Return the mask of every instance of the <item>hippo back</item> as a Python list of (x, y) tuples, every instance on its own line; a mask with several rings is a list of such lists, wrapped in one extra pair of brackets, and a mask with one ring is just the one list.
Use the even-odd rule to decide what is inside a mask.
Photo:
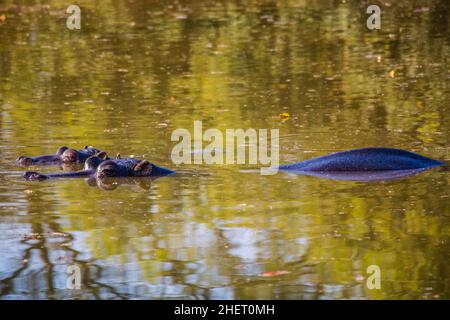
[(370, 171), (393, 170), (406, 170), (426, 168), (442, 165), (443, 163), (420, 155), (415, 153), (399, 149), (389, 148), (362, 148), (335, 153), (292, 164), (282, 165), (278, 169), (285, 171)]

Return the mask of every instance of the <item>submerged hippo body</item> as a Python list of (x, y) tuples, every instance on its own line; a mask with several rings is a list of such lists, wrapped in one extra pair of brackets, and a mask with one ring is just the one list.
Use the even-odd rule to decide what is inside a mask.
[(82, 149), (77, 150), (64, 146), (59, 148), (55, 154), (51, 155), (46, 155), (31, 157), (23, 156), (19, 156), (16, 161), (20, 165), (24, 166), (37, 165), (57, 165), (66, 163), (83, 163), (90, 157), (102, 151), (91, 146), (87, 146)]
[(283, 171), (302, 172), (361, 172), (380, 171), (403, 170), (415, 170), (426, 169), (444, 164), (444, 163), (421, 155), (400, 149), (388, 148), (362, 148), (335, 153), (292, 164), (283, 165), (279, 166), (279, 170)]

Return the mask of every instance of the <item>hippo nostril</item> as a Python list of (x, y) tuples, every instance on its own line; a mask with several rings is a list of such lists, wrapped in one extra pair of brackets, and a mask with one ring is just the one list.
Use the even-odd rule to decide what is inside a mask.
[(16, 161), (18, 163), (22, 165), (31, 165), (33, 161), (31, 158), (24, 156), (19, 156)]
[(39, 173), (39, 172), (32, 171), (28, 171), (22, 176), (28, 181), (39, 181), (47, 179), (48, 177)]
[(31, 177), (39, 173), (31, 171), (28, 171), (22, 176), (27, 180), (31, 180)]

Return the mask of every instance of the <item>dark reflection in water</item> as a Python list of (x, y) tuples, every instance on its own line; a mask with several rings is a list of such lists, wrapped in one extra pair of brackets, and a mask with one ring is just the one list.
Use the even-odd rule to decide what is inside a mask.
[(351, 171), (347, 172), (343, 171), (330, 171), (326, 172), (316, 171), (290, 171), (290, 173), (300, 174), (324, 178), (338, 180), (343, 180), (365, 182), (385, 181), (397, 179), (412, 176), (427, 170), (425, 167), (420, 169), (393, 170), (369, 171)]
[[(432, 170), (401, 179), (369, 183), (333, 180), (281, 173), (273, 176), (262, 176), (243, 165), (194, 165), (176, 166), (170, 161), (172, 131), (178, 128), (192, 129), (194, 120), (202, 120), (204, 128), (280, 129), (280, 163), (291, 163), (340, 150), (371, 146), (395, 147), (414, 151), (441, 160), (449, 160), (450, 98), (448, 62), (450, 58), (449, 3), (445, 0), (382, 2), (382, 30), (368, 31), (366, 25), (368, 2), (306, 1), (223, 1), (149, 1), (79, 2), (82, 10), (82, 30), (72, 32), (65, 28), (66, 3), (56, 1), (27, 4), (8, 2), (0, 7), (0, 67), (0, 298), (19, 298), (95, 298), (183, 298), (236, 299), (259, 298), (292, 299), (356, 298), (373, 299), (449, 299), (449, 171)], [(35, 182), (22, 181), (23, 169), (13, 164), (19, 154), (51, 154), (60, 145), (78, 146), (91, 145), (110, 152), (141, 157), (164, 167), (190, 172), (155, 180), (142, 186), (131, 181), (92, 187), (82, 179)], [(79, 265), (82, 276), (82, 290), (67, 290), (67, 267), (71, 265)], [(378, 265), (381, 270), (381, 290), (369, 290), (366, 286), (367, 266)], [(56, 168), (42, 168), (45, 173)]]
[(153, 180), (155, 180), (158, 178), (113, 178), (97, 179), (93, 177), (89, 177), (91, 178), (86, 179), (86, 183), (91, 186), (101, 188), (102, 190), (109, 191), (114, 190), (118, 187), (122, 185), (133, 185), (137, 186), (143, 190), (149, 190), (151, 186)]

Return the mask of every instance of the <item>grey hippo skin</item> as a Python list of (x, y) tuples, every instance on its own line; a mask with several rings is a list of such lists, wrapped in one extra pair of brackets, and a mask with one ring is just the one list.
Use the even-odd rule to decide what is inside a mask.
[(102, 151), (91, 146), (86, 146), (82, 149), (77, 150), (64, 146), (59, 148), (55, 154), (49, 155), (44, 155), (32, 157), (23, 156), (19, 156), (16, 161), (19, 165), (23, 166), (40, 165), (56, 165), (72, 163), (84, 163), (90, 157)]
[(174, 171), (160, 167), (145, 160), (140, 160), (133, 158), (122, 159), (119, 157), (116, 159), (109, 158), (105, 152), (99, 152), (99, 153), (88, 158), (85, 162), (84, 169), (79, 171), (71, 172), (58, 173), (42, 174), (38, 172), (28, 171), (24, 175), (24, 179), (31, 181), (38, 181), (56, 178), (93, 177), (98, 179), (118, 177), (159, 177), (175, 173)]
[(301, 162), (279, 166), (278, 170), (294, 173), (327, 178), (339, 180), (371, 181), (395, 179), (416, 174), (433, 167), (443, 165), (444, 163), (421, 155), (400, 149), (388, 148), (363, 148), (334, 153)]

